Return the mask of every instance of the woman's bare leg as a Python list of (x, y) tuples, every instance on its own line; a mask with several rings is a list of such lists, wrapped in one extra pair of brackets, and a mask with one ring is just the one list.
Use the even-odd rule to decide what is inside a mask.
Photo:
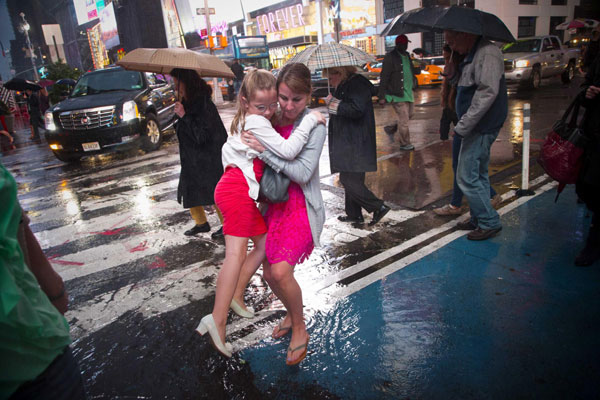
[[(293, 268), (288, 262), (281, 262), (270, 266), (270, 270), (268, 275), (269, 279), (268, 282), (272, 289), (284, 304), (288, 313), (282, 326), (286, 326), (288, 320), (291, 322), (292, 334), (289, 347), (293, 349), (307, 342), (308, 336), (303, 316), (303, 312), (302, 291), (293, 274)], [(288, 359), (291, 360), (298, 358), (304, 349), (293, 352), (288, 351)]]
[(254, 247), (247, 257), (242, 266), (239, 276), (236, 288), (234, 292), (233, 298), (242, 308), (247, 309), (244, 303), (244, 293), (249, 282), (252, 277), (256, 272), (265, 258), (265, 249), (266, 235), (262, 235), (257, 237), (256, 241), (253, 240), (254, 244)]

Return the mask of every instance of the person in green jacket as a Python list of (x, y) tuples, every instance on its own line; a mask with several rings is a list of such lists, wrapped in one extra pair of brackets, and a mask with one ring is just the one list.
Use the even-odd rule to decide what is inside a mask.
[(415, 70), (407, 50), (409, 40), (406, 35), (400, 35), (396, 37), (394, 50), (387, 53), (383, 61), (378, 97), (380, 105), (390, 104), (395, 113), (394, 123), (383, 127), (385, 131), (392, 139), (396, 130), (399, 134), (399, 139), (400, 149), (409, 151), (415, 149), (411, 143), (409, 129), (409, 120), (412, 116), (414, 111), (414, 101), (413, 88), (416, 87), (416, 80), (415, 75), (418, 71)]
[(71, 342), (68, 323), (62, 314), (67, 310), (68, 301), (62, 278), (53, 270), (28, 225), (28, 221), (17, 200), (17, 187), (14, 179), (0, 162), (0, 248), (0, 359), (0, 399), (85, 399), (85, 393), (79, 367), (72, 355), (69, 346)]

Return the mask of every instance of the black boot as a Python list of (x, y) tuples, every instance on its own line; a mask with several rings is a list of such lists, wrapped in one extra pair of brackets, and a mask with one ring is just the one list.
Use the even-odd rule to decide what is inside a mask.
[(584, 248), (575, 259), (575, 266), (589, 266), (598, 260), (600, 260), (600, 227), (592, 221), (592, 224), (589, 231), (587, 240)]

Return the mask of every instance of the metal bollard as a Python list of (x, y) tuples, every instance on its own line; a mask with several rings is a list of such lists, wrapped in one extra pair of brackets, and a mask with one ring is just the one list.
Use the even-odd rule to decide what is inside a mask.
[(529, 102), (523, 105), (523, 127), (522, 160), (522, 175), (521, 188), (516, 191), (516, 195), (519, 197), (524, 196), (530, 196), (535, 194), (535, 192), (529, 189), (529, 164), (530, 142), (530, 111), (531, 111)]

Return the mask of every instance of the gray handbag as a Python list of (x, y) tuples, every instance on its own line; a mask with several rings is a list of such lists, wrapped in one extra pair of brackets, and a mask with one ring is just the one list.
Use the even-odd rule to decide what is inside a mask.
[(265, 165), (261, 179), (259, 193), (262, 198), (271, 203), (276, 203), (288, 201), (288, 188), (291, 180), (284, 174), (276, 171), (268, 165)]

